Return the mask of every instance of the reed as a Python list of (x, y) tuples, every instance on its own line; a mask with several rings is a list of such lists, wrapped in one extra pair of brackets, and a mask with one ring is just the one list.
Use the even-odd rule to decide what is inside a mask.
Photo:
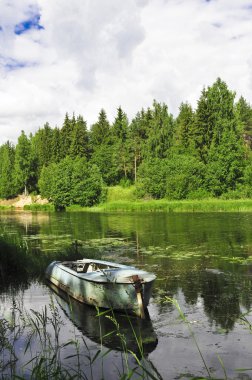
[[(105, 337), (101, 335), (101, 346), (95, 353), (91, 352), (84, 337), (81, 338), (73, 332), (72, 338), (64, 342), (64, 331), (62, 330), (63, 322), (58, 309), (51, 298), (49, 306), (45, 306), (41, 311), (31, 309), (28, 311), (24, 310), (22, 303), (19, 304), (13, 301), (12, 311), (10, 320), (0, 318), (0, 372), (3, 380), (11, 378), (22, 380), (27, 379), (36, 380), (63, 379), (67, 380), (74, 379), (95, 380), (94, 370), (94, 366), (101, 366), (102, 378), (106, 380), (103, 371), (103, 361), (111, 350), (102, 345)], [(141, 361), (143, 358), (143, 349), (140, 359), (138, 354), (130, 351), (127, 346), (125, 337), (112, 311), (101, 312), (97, 310), (97, 318), (101, 317), (105, 314), (112, 322), (114, 327), (109, 334), (114, 334), (120, 338), (122, 346), (122, 364), (120, 370), (118, 368), (118, 379), (125, 380), (130, 379), (134, 374), (139, 379), (145, 379), (160, 380), (160, 376), (150, 371)], [(134, 357), (136, 363), (133, 368), (129, 363), (129, 356)], [(21, 360), (16, 352), (16, 346), (23, 355)], [(136, 333), (137, 343), (141, 349), (141, 342)], [(66, 348), (72, 352), (66, 357)]]
[(24, 210), (29, 211), (43, 211), (50, 212), (55, 211), (55, 208), (53, 204), (39, 204), (33, 203), (35, 204), (26, 205), (24, 206)]
[(252, 199), (234, 200), (211, 199), (201, 200), (187, 200), (171, 201), (163, 199), (161, 200), (149, 200), (127, 201), (119, 201), (109, 202), (90, 208), (82, 209), (94, 212), (193, 212), (191, 213), (198, 212), (252, 212)]
[(13, 206), (9, 205), (0, 205), (0, 210), (2, 211), (7, 210), (5, 211), (12, 210), (15, 208)]

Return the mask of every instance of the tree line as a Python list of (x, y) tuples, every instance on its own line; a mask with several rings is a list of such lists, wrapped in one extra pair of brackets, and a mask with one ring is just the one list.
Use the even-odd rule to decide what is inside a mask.
[(213, 85), (203, 89), (194, 111), (190, 103), (181, 103), (177, 118), (170, 113), (166, 104), (154, 101), (152, 107), (140, 110), (130, 122), (125, 112), (119, 107), (113, 123), (109, 123), (105, 110), (100, 111), (97, 122), (88, 128), (83, 116), (70, 116), (66, 113), (62, 128), (52, 127), (47, 123), (34, 134), (27, 136), (23, 130), (15, 146), (8, 141), (0, 147), (0, 198), (10, 198), (24, 192), (40, 193), (51, 200), (58, 208), (74, 204), (85, 206), (91, 206), (101, 201), (104, 196), (103, 189), (107, 186), (136, 184), (136, 190), (139, 197), (178, 199), (201, 199), (207, 197), (240, 198), (252, 196), (252, 106), (242, 97), (235, 102), (235, 93), (230, 90), (225, 82), (218, 78)]

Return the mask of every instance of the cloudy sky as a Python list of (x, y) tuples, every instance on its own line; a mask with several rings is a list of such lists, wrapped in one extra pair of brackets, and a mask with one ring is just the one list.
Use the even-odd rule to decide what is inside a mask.
[(8, 140), (15, 142), (22, 129), (27, 133), (34, 132), (48, 121), (52, 127), (61, 125), (66, 112), (83, 115), (89, 125), (96, 121), (100, 109), (104, 108), (112, 122), (119, 104), (131, 119), (141, 108), (151, 106), (153, 99), (166, 103), (171, 113), (177, 114), (180, 103), (187, 101), (195, 106), (203, 87), (210, 85), (219, 77), (227, 83), (230, 89), (235, 90), (238, 96), (242, 95), (252, 104), (252, 0), (72, 0), (0, 0), (0, 144)]

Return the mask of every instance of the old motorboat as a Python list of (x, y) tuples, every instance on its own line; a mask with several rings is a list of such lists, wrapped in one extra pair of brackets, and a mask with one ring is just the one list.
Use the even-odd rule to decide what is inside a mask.
[(86, 259), (80, 260), (59, 262), (61, 261), (54, 261), (46, 268), (46, 278), (52, 283), (75, 299), (81, 302), (101, 308), (125, 311), (127, 313), (132, 313), (145, 319), (145, 310), (147, 307), (150, 299), (152, 286), (156, 276), (153, 274), (133, 267), (106, 261)]
[[(92, 340), (92, 343), (101, 344), (110, 349), (122, 351), (126, 345), (128, 350), (130, 350), (136, 354), (139, 358), (150, 353), (156, 348), (158, 341), (157, 336), (154, 330), (151, 319), (148, 314), (148, 310), (146, 310), (146, 320), (133, 315), (126, 315), (120, 312), (116, 313), (109, 309), (98, 313), (94, 307), (87, 305), (76, 300), (51, 283), (48, 284), (53, 293), (53, 296), (57, 304), (64, 313), (67, 318), (72, 321), (77, 328), (81, 331), (84, 336)], [(120, 335), (115, 327), (116, 326), (120, 326)]]

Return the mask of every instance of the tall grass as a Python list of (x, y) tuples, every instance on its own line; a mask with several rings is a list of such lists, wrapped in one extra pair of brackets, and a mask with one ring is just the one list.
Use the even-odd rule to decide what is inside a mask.
[(187, 200), (171, 201), (163, 199), (161, 200), (149, 200), (127, 201), (118, 201), (108, 202), (92, 208), (85, 210), (96, 212), (158, 212), (252, 212), (252, 199), (236, 200), (207, 199), (205, 200)]
[(14, 206), (8, 205), (0, 205), (0, 209), (1, 211), (8, 210), (13, 210), (14, 208)]
[(137, 200), (136, 193), (136, 189), (133, 185), (129, 187), (116, 186), (110, 187), (107, 188), (107, 202), (112, 203), (110, 202), (125, 201), (131, 202)]
[(29, 211), (44, 211), (48, 212), (49, 211), (55, 211), (55, 208), (53, 204), (40, 204), (32, 203), (34, 204), (26, 205), (24, 206), (24, 210)]
[[(106, 380), (103, 371), (103, 363), (105, 359), (109, 354), (111, 350), (102, 345), (105, 337), (101, 335), (101, 343), (100, 348), (95, 351), (91, 351), (85, 339), (74, 332), (72, 338), (64, 342), (64, 331), (61, 329), (64, 324), (57, 307), (51, 298), (49, 307), (45, 306), (41, 311), (31, 309), (27, 311), (21, 306), (14, 301), (10, 320), (0, 317), (0, 367), (1, 379), (16, 379), (47, 380), (51, 379), (62, 380), (78, 379), (91, 380), (96, 380), (94, 369), (100, 366), (103, 380)], [(118, 375), (117, 379), (125, 380), (129, 379), (133, 376), (138, 379), (148, 379), (157, 380), (161, 377), (143, 364), (142, 360), (144, 358), (140, 340), (137, 341), (142, 353), (141, 357), (128, 349), (124, 335), (113, 313), (105, 312), (98, 312), (96, 317), (99, 318), (105, 313), (105, 317), (112, 321), (114, 328), (109, 334), (114, 334), (120, 338), (122, 347), (122, 362), (120, 368), (117, 368)], [(130, 356), (135, 359), (135, 365), (130, 364), (129, 359)]]

